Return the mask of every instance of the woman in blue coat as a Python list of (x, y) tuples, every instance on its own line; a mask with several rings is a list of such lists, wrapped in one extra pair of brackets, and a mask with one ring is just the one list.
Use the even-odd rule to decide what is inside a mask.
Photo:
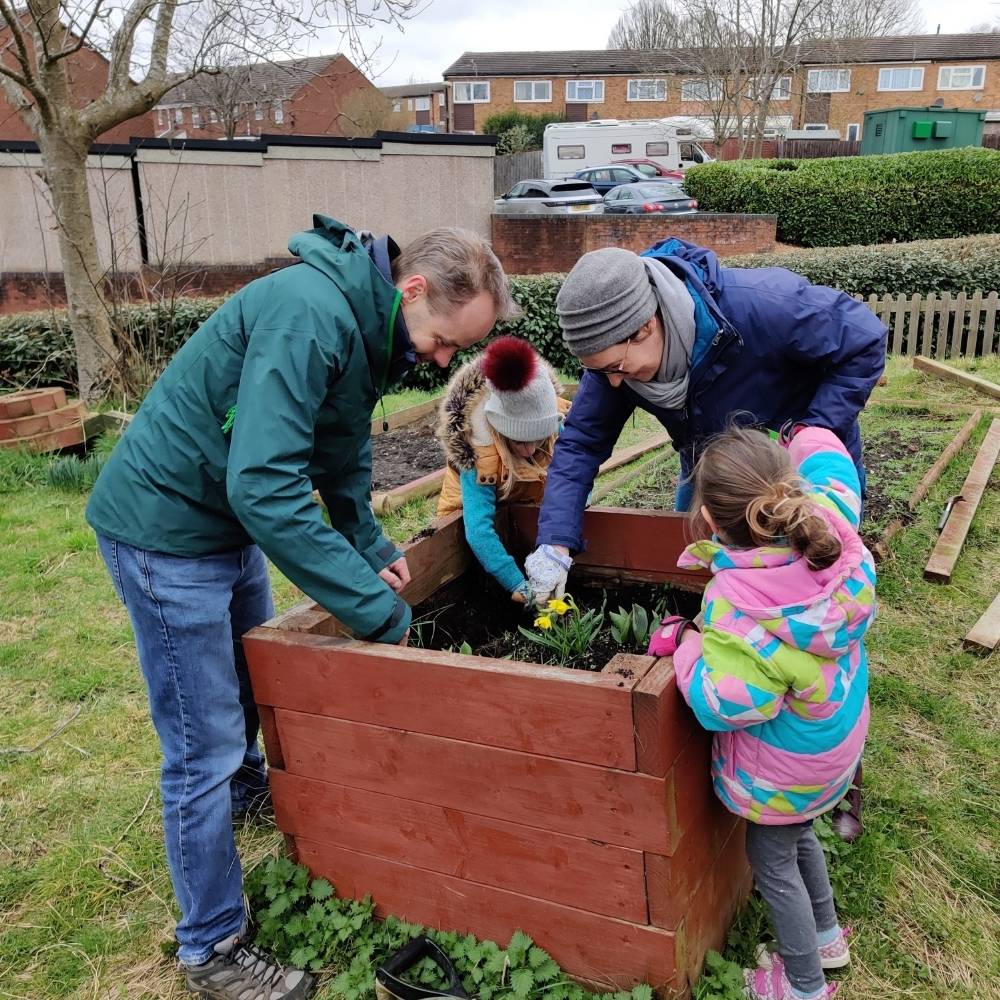
[(865, 305), (834, 289), (814, 284), (784, 268), (744, 269), (722, 267), (713, 251), (671, 238), (639, 255), (621, 248), (604, 248), (584, 255), (570, 272), (556, 300), (564, 341), (585, 370), (550, 467), (540, 513), (536, 548), (525, 563), (531, 589), (540, 603), (563, 590), (573, 555), (584, 548), (583, 513), (600, 464), (609, 457), (624, 424), (638, 406), (650, 413), (665, 427), (682, 461), (676, 508), (685, 511), (690, 501), (689, 474), (706, 441), (736, 419), (776, 430), (789, 423), (828, 428), (842, 440), (865, 483), (858, 416), (884, 368), (887, 329)]

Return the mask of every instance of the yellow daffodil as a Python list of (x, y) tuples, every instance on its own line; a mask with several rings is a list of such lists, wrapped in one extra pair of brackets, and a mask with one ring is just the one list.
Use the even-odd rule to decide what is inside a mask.
[(549, 611), (561, 616), (570, 610), (570, 605), (564, 600), (556, 598), (548, 600), (547, 605)]
[(548, 630), (552, 628), (552, 620), (551, 615), (545, 614), (537, 617), (534, 622), (534, 627), (544, 630)]

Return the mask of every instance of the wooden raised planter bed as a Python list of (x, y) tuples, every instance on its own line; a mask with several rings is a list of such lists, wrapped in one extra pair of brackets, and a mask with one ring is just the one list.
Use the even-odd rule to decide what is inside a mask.
[[(721, 946), (730, 920), (750, 887), (742, 824), (719, 805), (709, 783), (709, 742), (678, 694), (671, 660), (620, 654), (598, 673), (442, 652), (365, 643), (342, 636), (337, 621), (309, 601), (247, 634), (244, 643), (261, 718), (277, 821), (294, 856), (347, 897), (373, 896), (379, 912), (504, 943), (521, 928), (576, 978), (608, 988), (647, 982), (665, 993), (684, 994), (697, 974), (707, 948)], [(684, 540), (681, 516), (596, 507), (585, 514), (589, 549), (579, 557), (573, 574), (608, 581), (665, 581), (700, 590), (706, 577), (675, 568)], [(470, 567), (459, 513), (407, 548), (413, 581), (404, 596), (415, 605)], [(534, 539), (537, 509), (521, 506), (501, 512), (500, 526), (512, 551), (523, 556)]]

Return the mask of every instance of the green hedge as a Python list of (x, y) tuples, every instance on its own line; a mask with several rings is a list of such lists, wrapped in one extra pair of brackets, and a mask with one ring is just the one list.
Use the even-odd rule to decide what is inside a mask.
[(933, 292), (965, 292), (1000, 290), (1000, 235), (985, 235), (953, 239), (919, 241), (910, 243), (807, 249), (778, 254), (758, 254), (729, 258), (723, 262), (729, 267), (762, 267), (781, 266), (802, 275), (814, 283), (833, 286), (851, 294), (925, 294)]
[(975, 147), (959, 149), (878, 156), (861, 156), (795, 160), (757, 160), (718, 162), (691, 167), (686, 176), (685, 188), (707, 211), (777, 214), (778, 239), (808, 247), (863, 244), (943, 238), (1000, 231), (1000, 151)]
[(513, 110), (492, 115), (484, 120), (482, 130), (484, 134), (491, 134), (500, 137), (514, 126), (523, 125), (530, 131), (532, 138), (532, 149), (542, 149), (544, 131), (546, 124), (560, 122), (564, 119), (558, 114), (534, 114)]
[[(854, 295), (1000, 290), (1000, 234), (896, 244), (792, 251), (784, 254), (752, 255), (724, 259), (726, 267), (786, 267), (815, 283), (833, 286)], [(75, 363), (66, 310), (0, 316), (0, 374), (5, 384), (75, 385)], [(518, 321), (499, 325), (498, 332), (515, 334), (530, 340), (557, 370), (577, 373), (579, 365), (563, 344), (554, 305), (563, 275), (511, 276), (512, 294), (524, 312)], [(171, 307), (129, 306), (122, 310), (124, 325), (135, 332), (138, 341), (156, 345), (159, 352), (173, 352), (217, 307), (223, 299), (180, 299)], [(425, 390), (442, 387), (451, 372), (423, 365), (407, 376), (406, 385)], [(450, 371), (477, 351), (460, 352)]]

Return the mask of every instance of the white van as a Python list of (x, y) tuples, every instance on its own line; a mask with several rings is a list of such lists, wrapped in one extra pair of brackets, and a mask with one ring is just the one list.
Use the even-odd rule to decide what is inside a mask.
[(543, 139), (543, 173), (547, 180), (563, 179), (582, 169), (616, 162), (646, 160), (668, 170), (683, 170), (690, 166), (713, 160), (699, 145), (698, 139), (707, 137), (705, 128), (697, 120), (680, 117), (646, 120), (621, 120), (611, 119), (574, 123), (554, 123), (545, 127)]

